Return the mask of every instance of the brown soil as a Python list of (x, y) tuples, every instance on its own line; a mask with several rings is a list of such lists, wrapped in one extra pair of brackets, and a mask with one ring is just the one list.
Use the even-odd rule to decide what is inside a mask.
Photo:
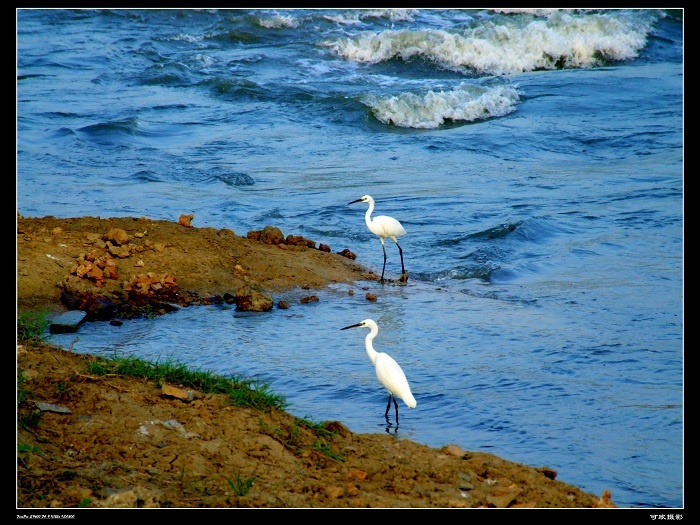
[[(74, 354), (44, 343), (17, 345), (17, 365), (25, 400), (18, 404), (17, 508), (140, 507), (202, 508), (257, 507), (296, 508), (329, 507), (428, 507), (433, 508), (614, 507), (608, 491), (598, 497), (556, 479), (556, 472), (547, 466), (533, 467), (507, 461), (487, 453), (460, 450), (455, 444), (435, 449), (389, 434), (354, 434), (339, 422), (324, 422), (322, 431), (283, 411), (236, 407), (225, 396), (196, 393), (190, 401), (169, 394), (153, 382), (120, 376), (91, 376), (85, 366), (94, 356)], [(272, 295), (297, 289), (309, 294), (331, 283), (347, 283), (350, 289), (378, 277), (337, 250), (325, 251), (291, 236), (269, 244), (224, 230), (191, 227), (186, 216), (181, 223), (131, 218), (102, 219), (89, 217), (70, 219), (17, 217), (17, 310), (66, 311), (66, 297), (110, 299), (114, 304), (136, 300), (138, 290), (153, 298), (168, 290), (167, 300), (190, 306), (234, 295), (241, 285), (253, 285)], [(53, 405), (38, 412), (37, 401)], [(119, 242), (114, 228), (126, 231)], [(150, 287), (142, 287), (146, 275)]]

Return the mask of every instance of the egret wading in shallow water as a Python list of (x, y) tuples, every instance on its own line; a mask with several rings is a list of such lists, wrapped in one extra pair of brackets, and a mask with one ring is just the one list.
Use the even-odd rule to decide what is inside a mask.
[(369, 328), (370, 332), (365, 339), (365, 348), (370, 360), (375, 367), (377, 377), (384, 387), (388, 390), (389, 394), (385, 415), (388, 424), (390, 424), (388, 415), (392, 400), (394, 404), (396, 413), (396, 424), (399, 425), (398, 405), (395, 397), (401, 398), (409, 408), (415, 408), (417, 404), (415, 399), (411, 391), (405, 375), (402, 369), (392, 357), (385, 353), (375, 351), (372, 342), (378, 333), (378, 325), (373, 319), (365, 319), (359, 323), (342, 328), (341, 330), (359, 327)]
[(382, 215), (371, 218), (375, 203), (374, 199), (369, 195), (365, 195), (359, 199), (347, 203), (352, 204), (359, 202), (367, 202), (369, 206), (365, 214), (365, 221), (367, 226), (370, 231), (379, 237), (382, 246), (384, 257), (384, 262), (380, 282), (384, 282), (384, 276), (387, 258), (385, 247), (385, 239), (388, 238), (394, 241), (399, 251), (401, 260), (402, 272), (399, 281), (406, 282), (407, 278), (404, 263), (402, 249), (397, 239), (407, 233), (398, 220), (388, 216)]

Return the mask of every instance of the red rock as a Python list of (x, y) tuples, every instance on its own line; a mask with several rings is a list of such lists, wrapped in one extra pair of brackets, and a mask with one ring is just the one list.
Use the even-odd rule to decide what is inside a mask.
[(180, 215), (178, 223), (186, 227), (191, 227), (191, 222), (195, 215), (191, 214), (183, 214), (181, 215)]
[(356, 255), (348, 249), (347, 248), (340, 251), (342, 252), (336, 252), (340, 255), (343, 256), (352, 260), (356, 260)]

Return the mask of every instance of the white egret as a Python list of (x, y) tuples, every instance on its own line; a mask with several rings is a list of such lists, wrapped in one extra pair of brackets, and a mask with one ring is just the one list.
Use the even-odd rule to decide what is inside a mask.
[(384, 282), (384, 276), (387, 258), (385, 247), (385, 239), (388, 238), (394, 241), (399, 250), (402, 268), (402, 272), (399, 281), (406, 282), (407, 278), (404, 263), (402, 249), (398, 241), (398, 237), (405, 235), (406, 231), (399, 221), (391, 217), (383, 215), (376, 216), (373, 218), (370, 217), (374, 209), (375, 203), (374, 199), (369, 195), (365, 195), (359, 199), (349, 202), (348, 204), (360, 202), (367, 202), (369, 206), (365, 214), (365, 221), (367, 226), (370, 231), (379, 237), (382, 246), (384, 257), (384, 262), (380, 282)]
[(378, 335), (378, 325), (373, 319), (365, 319), (359, 323), (341, 328), (341, 330), (359, 327), (369, 328), (370, 332), (365, 339), (365, 348), (370, 360), (375, 367), (377, 377), (382, 384), (389, 392), (389, 396), (385, 413), (385, 418), (389, 424), (389, 420), (388, 415), (392, 400), (394, 404), (396, 412), (396, 423), (399, 424), (397, 397), (403, 400), (406, 405), (411, 409), (416, 407), (417, 403), (412, 393), (405, 375), (402, 369), (392, 357), (385, 353), (376, 351), (373, 347), (372, 340)]

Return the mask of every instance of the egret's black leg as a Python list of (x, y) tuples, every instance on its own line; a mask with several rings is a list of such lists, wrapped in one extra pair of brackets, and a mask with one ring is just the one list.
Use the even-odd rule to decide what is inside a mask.
[(380, 282), (384, 282), (384, 276), (387, 259), (387, 256), (384, 243), (382, 243), (383, 252), (384, 256), (384, 261), (382, 273), (380, 278)]
[(396, 399), (392, 395), (391, 400), (392, 398), (394, 403), (396, 414), (396, 422), (398, 428), (399, 422), (398, 409), (398, 405)]
[(390, 393), (389, 396), (385, 413), (385, 417), (387, 420), (388, 422), (388, 413), (391, 405), (391, 401), (393, 397)]
[(398, 248), (400, 254), (402, 269), (402, 275), (406, 274), (405, 273), (404, 261), (403, 256), (402, 249), (398, 242), (396, 244)]

